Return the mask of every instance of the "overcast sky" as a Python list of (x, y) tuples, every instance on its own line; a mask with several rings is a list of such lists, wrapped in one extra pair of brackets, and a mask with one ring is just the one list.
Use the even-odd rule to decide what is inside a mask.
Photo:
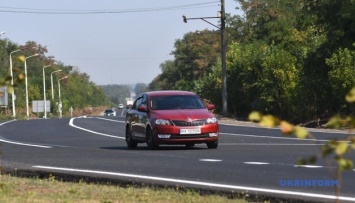
[[(192, 18), (197, 17), (216, 17), (220, 7), (220, 1), (206, 0), (102, 0), (98, 1), (76, 0), (62, 0), (58, 1), (42, 0), (2, 0), (0, 8), (0, 31), (7, 31), (2, 37), (24, 46), (27, 41), (34, 41), (48, 48), (48, 56), (54, 56), (56, 61), (60, 61), (67, 65), (78, 67), (80, 71), (88, 74), (93, 82), (99, 85), (118, 84), (150, 83), (161, 72), (159, 66), (164, 61), (172, 58), (171, 53), (176, 39), (182, 39), (184, 34), (198, 30), (216, 28), (201, 20), (193, 20), (183, 23), (182, 15)], [(236, 14), (237, 3), (233, 0), (225, 0), (226, 13)], [(218, 19), (211, 19), (208, 21), (218, 25)]]

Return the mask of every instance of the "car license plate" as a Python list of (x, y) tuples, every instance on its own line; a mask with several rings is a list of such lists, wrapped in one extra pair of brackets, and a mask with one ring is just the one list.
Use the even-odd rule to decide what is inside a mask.
[(180, 134), (201, 134), (201, 129), (197, 128), (199, 129), (180, 129)]

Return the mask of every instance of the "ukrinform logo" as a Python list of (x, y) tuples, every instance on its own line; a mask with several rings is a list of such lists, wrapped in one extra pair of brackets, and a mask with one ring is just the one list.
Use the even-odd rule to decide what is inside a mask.
[(279, 185), (282, 187), (333, 187), (338, 186), (338, 180), (326, 179), (286, 179), (282, 179), (280, 180), (279, 181)]

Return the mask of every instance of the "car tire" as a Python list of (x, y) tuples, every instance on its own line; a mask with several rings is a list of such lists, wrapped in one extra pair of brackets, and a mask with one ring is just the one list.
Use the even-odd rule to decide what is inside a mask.
[(137, 148), (137, 142), (133, 140), (131, 132), (129, 127), (126, 127), (126, 133), (125, 137), (127, 145), (127, 147), (131, 149), (136, 148)]
[(196, 145), (193, 143), (188, 143), (187, 145), (186, 143), (186, 148), (192, 148)]
[(218, 141), (214, 141), (216, 142), (209, 142), (207, 143), (207, 147), (210, 149), (216, 149), (218, 146)]
[(149, 127), (146, 132), (146, 142), (149, 149), (152, 150), (156, 149), (160, 146), (156, 144), (154, 140), (152, 135), (153, 135), (152, 131)]

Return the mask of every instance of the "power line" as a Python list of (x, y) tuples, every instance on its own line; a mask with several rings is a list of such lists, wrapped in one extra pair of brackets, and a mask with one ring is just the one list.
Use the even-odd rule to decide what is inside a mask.
[(191, 4), (181, 5), (165, 7), (146, 8), (128, 9), (120, 9), (98, 10), (77, 10), (55, 9), (37, 9), (29, 8), (7, 7), (0, 7), (0, 12), (7, 13), (14, 13), (35, 14), (61, 14), (59, 15), (67, 14), (74, 15), (81, 14), (79, 15), (86, 14), (117, 14), (128, 13), (147, 12), (164, 11), (173, 10), (192, 9), (210, 7), (215, 6), (211, 4), (215, 4), (219, 1), (213, 1), (209, 2)]

